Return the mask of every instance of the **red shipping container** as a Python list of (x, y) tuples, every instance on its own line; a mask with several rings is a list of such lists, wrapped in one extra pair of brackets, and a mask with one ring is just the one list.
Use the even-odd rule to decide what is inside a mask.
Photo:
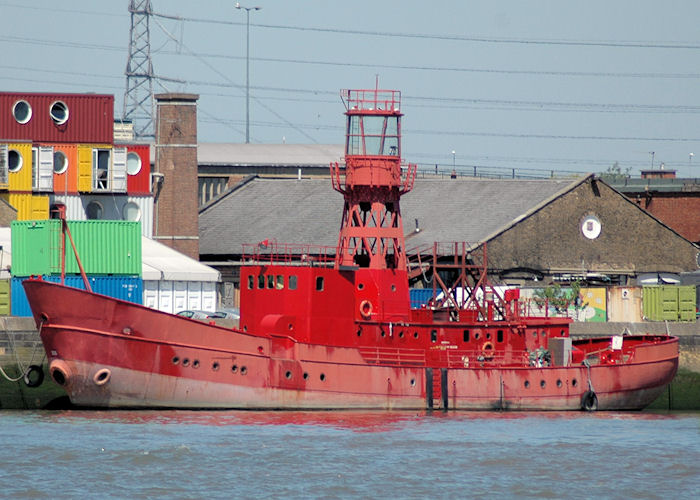
[(127, 193), (130, 195), (149, 194), (151, 191), (150, 166), (150, 147), (147, 143), (137, 145), (126, 145), (127, 151)]
[(58, 143), (113, 143), (114, 99), (113, 95), (97, 94), (20, 93), (0, 92), (0, 140), (9, 141), (24, 141)]

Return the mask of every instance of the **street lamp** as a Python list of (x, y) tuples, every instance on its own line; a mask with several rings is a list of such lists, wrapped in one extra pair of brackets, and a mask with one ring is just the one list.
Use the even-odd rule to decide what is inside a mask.
[(250, 142), (249, 108), (249, 49), (250, 45), (249, 40), (249, 28), (250, 10), (258, 11), (263, 7), (256, 6), (252, 7), (246, 7), (237, 2), (235, 6), (236, 9), (242, 9), (246, 11), (246, 33), (247, 37), (246, 58), (246, 145)]

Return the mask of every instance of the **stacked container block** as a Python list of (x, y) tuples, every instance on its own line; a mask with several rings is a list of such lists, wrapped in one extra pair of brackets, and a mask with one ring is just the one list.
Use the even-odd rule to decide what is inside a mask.
[[(0, 195), (17, 210), (17, 220), (49, 219), (53, 205), (60, 203), (55, 197), (92, 195), (115, 199), (137, 196), (152, 205), (150, 169), (150, 146), (143, 144), (114, 144), (114, 97), (110, 95), (0, 92)], [(87, 204), (72, 204), (79, 211), (67, 213), (67, 219), (105, 218), (99, 200), (90, 210)], [(118, 219), (127, 221), (126, 216), (152, 216), (152, 207), (144, 210), (128, 210), (125, 215), (120, 213)], [(152, 222), (142, 224), (143, 231), (152, 230)], [(152, 233), (143, 233), (150, 238)]]
[[(141, 231), (139, 222), (115, 221), (69, 221), (68, 226), (84, 269), (95, 292), (142, 304), (143, 291), (142, 270)], [(26, 316), (31, 315), (21, 283), (30, 276), (41, 276), (45, 279), (56, 282), (60, 281), (62, 268), (62, 221), (55, 219), (29, 221), (13, 221), (11, 231), (13, 261), (12, 266), (11, 311), (14, 316)], [(65, 268), (67, 285), (84, 288), (79, 266), (67, 235), (65, 241)]]

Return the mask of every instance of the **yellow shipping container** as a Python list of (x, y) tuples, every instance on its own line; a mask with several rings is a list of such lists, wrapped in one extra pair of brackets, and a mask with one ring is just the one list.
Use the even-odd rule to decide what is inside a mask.
[(49, 195), (34, 195), (31, 193), (14, 193), (4, 193), (0, 196), (8, 202), (11, 206), (17, 210), (17, 220), (45, 220), (49, 218)]
[(28, 142), (26, 143), (8, 143), (8, 183), (10, 192), (32, 192), (32, 144)]
[(98, 149), (112, 149), (112, 145), (83, 145), (78, 145), (78, 192), (93, 192), (93, 150)]

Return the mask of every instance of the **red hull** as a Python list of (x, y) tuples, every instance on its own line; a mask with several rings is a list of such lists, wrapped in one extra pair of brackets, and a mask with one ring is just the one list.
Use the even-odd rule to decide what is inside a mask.
[[(641, 336), (624, 337), (627, 357), (612, 364), (556, 366), (490, 366), (474, 362), (465, 368), (469, 358), (460, 351), (446, 352), (447, 356), (436, 357), (429, 350), (356, 346), (341, 347), (300, 342), (282, 334), (257, 335), (171, 315), (123, 301), (43, 281), (26, 280), (25, 289), (47, 353), (52, 378), (63, 385), (74, 404), (91, 407), (170, 408), (333, 409), (403, 409), (444, 408), (457, 409), (578, 410), (587, 404), (601, 410), (635, 410), (644, 408), (661, 394), (676, 373), (678, 362), (678, 339), (674, 337)], [(584, 342), (591, 349), (610, 343), (609, 338)]]

